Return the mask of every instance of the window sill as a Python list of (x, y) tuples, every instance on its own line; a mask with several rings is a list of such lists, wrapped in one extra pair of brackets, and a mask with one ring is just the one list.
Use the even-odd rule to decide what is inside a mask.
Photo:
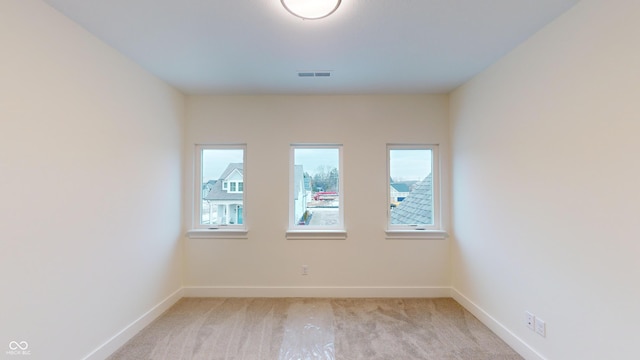
[(288, 230), (286, 233), (287, 240), (345, 240), (347, 237), (347, 232), (344, 230)]
[(244, 229), (192, 229), (187, 232), (187, 236), (190, 238), (197, 238), (201, 239), (205, 238), (220, 239), (248, 239), (248, 230)]
[(386, 230), (386, 239), (413, 240), (443, 240), (449, 237), (448, 236), (447, 232), (442, 230)]

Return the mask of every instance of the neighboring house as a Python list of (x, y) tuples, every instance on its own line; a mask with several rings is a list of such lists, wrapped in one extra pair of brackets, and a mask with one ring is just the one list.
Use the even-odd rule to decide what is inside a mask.
[(413, 190), (396, 207), (391, 210), (391, 224), (413, 224), (424, 225), (433, 223), (433, 185), (432, 176), (430, 173), (426, 178), (416, 184)]
[(311, 178), (309, 174), (305, 173), (304, 172), (303, 178), (304, 176), (304, 184), (305, 192), (310, 196), (312, 192)]
[(202, 194), (205, 196), (212, 190), (217, 180), (209, 180), (208, 182), (203, 184), (203, 189)]
[(294, 165), (294, 218), (296, 222), (301, 222), (303, 215), (307, 209), (307, 204), (311, 197), (311, 182), (309, 177), (304, 174), (303, 165)]
[(244, 189), (243, 174), (243, 163), (230, 163), (217, 181), (209, 181), (205, 186), (210, 189), (202, 199), (209, 203), (210, 217), (213, 217), (210, 222), (212, 224), (243, 224), (243, 193)]
[(405, 183), (397, 183), (395, 182), (390, 184), (390, 201), (392, 204), (396, 203), (396, 204), (404, 200), (405, 197), (408, 196), (411, 190), (409, 186)]

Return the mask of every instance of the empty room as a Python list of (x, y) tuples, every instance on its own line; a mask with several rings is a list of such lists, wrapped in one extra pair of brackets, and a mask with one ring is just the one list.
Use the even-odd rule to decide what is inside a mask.
[(639, 358), (640, 271), (640, 0), (155, 0), (0, 0), (0, 359), (281, 359), (426, 359), (629, 360)]

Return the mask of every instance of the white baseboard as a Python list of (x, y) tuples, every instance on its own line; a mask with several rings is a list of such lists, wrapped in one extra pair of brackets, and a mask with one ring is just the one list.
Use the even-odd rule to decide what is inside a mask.
[(108, 357), (128, 341), (140, 331), (172, 306), (183, 297), (183, 288), (180, 288), (126, 327), (98, 348), (84, 358), (84, 360), (102, 360)]
[(548, 360), (536, 351), (502, 324), (473, 302), (454, 288), (451, 288), (451, 297), (459, 303), (477, 318), (517, 352), (527, 360)]
[(325, 298), (329, 297), (342, 298), (414, 298), (421, 297), (426, 298), (451, 297), (450, 287), (214, 287), (186, 286), (183, 295), (185, 297), (314, 297)]

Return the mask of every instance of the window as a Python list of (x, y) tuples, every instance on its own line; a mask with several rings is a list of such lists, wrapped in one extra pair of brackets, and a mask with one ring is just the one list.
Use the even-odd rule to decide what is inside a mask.
[(388, 172), (387, 176), (388, 182), (388, 230), (441, 230), (440, 224), (439, 203), (438, 149), (437, 145), (387, 145), (388, 161)]
[(197, 145), (196, 150), (196, 174), (195, 209), (194, 229), (219, 229), (223, 227), (230, 230), (235, 229), (245, 229), (244, 195), (245, 157), (245, 145)]
[(342, 162), (341, 145), (291, 145), (290, 193), (290, 230), (308, 231), (313, 230), (332, 230), (343, 231), (343, 209)]

